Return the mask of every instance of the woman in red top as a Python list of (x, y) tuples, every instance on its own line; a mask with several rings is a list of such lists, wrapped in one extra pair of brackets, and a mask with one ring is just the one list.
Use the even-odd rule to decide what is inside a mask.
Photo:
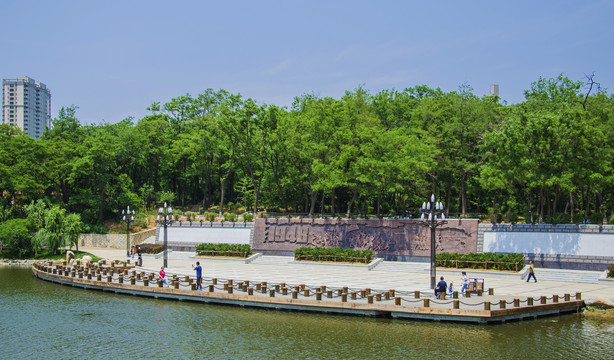
[(169, 286), (169, 284), (166, 278), (165, 277), (164, 267), (162, 266), (160, 271), (159, 274), (159, 280), (163, 282), (165, 285)]

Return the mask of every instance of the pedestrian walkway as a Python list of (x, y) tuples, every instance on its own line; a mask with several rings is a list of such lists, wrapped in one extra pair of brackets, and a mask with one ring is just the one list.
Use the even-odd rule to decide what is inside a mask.
[[(180, 252), (170, 252), (168, 259), (168, 266), (166, 270), (168, 274), (187, 275), (195, 276), (191, 266), (198, 260), (203, 267), (203, 276), (208, 278), (231, 279), (238, 281), (248, 280), (255, 282), (266, 281), (272, 283), (306, 284), (312, 286), (326, 286), (331, 288), (346, 287), (352, 288), (393, 289), (404, 292), (417, 290), (426, 293), (431, 293), (429, 267), (429, 263), (395, 263), (385, 262), (369, 272), (364, 265), (343, 266), (318, 264), (314, 265), (305, 264), (297, 265), (292, 262), (283, 263), (277, 256), (273, 263), (267, 263), (267, 258), (247, 264), (242, 261), (194, 257), (194, 253)], [(480, 272), (478, 277), (468, 269), (467, 276), (483, 278), (485, 282), (485, 289), (494, 288), (497, 295), (505, 296), (524, 297), (552, 296), (552, 294), (560, 294), (581, 292), (583, 299), (589, 302), (596, 299), (603, 299), (614, 302), (614, 286), (606, 284), (562, 281), (554, 281), (540, 278), (540, 272), (536, 273), (538, 281), (528, 283), (517, 274), (504, 273), (500, 275), (495, 272)], [(125, 250), (92, 248), (81, 249), (103, 258), (125, 260)], [(158, 271), (162, 265), (162, 258), (157, 259), (152, 255), (145, 255), (143, 261), (143, 271)], [(443, 276), (447, 282), (453, 281), (460, 290), (460, 271), (439, 269), (436, 277)]]

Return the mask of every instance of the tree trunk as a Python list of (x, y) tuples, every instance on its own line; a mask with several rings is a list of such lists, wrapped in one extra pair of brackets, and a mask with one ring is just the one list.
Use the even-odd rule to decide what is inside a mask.
[(445, 213), (447, 214), (449, 213), (451, 198), (451, 190), (453, 183), (453, 178), (451, 174), (450, 176), (446, 192), (446, 196)]
[(331, 191), (331, 215), (334, 219), (335, 215), (335, 189), (334, 187)]
[(463, 172), (461, 184), (461, 190), (462, 210), (462, 214), (465, 215), (467, 211), (466, 196), (466, 181), (467, 173), (465, 172)]
[(377, 217), (380, 218), (380, 214), (381, 214), (380, 210), (381, 196), (381, 192), (378, 192), (377, 201)]
[(535, 223), (534, 222), (534, 220), (532, 208), (532, 195), (530, 190), (529, 189), (527, 196), (527, 206), (529, 213), (529, 219), (531, 224)]
[(313, 191), (311, 187), (309, 187), (309, 193), (311, 200), (310, 208), (309, 213), (309, 217), (311, 218), (314, 216), (316, 200), (317, 198), (317, 191)]
[(569, 193), (570, 199), (569, 198), (570, 206), (570, 210), (571, 214), (570, 221), (572, 223), (574, 223), (574, 204), (573, 197), (573, 193), (570, 189)]
[(324, 209), (325, 195), (325, 191), (322, 191), (321, 206), (321, 215), (320, 215), (323, 219), (324, 215)]
[(357, 187), (356, 187), (352, 189), (352, 193), (353, 193), (351, 201), (348, 204), (348, 206), (346, 214), (346, 218), (350, 218), (352, 207), (357, 197), (358, 191), (357, 192)]

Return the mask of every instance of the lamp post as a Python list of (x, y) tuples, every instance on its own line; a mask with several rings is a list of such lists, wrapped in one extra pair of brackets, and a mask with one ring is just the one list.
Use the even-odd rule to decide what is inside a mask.
[(126, 222), (127, 228), (127, 256), (129, 259), (131, 255), (130, 252), (130, 243), (129, 236), (130, 224), (134, 221), (134, 217), (135, 213), (133, 209), (131, 214), (130, 209), (129, 205), (128, 205), (126, 210), (122, 210), (122, 221)]
[(172, 214), (172, 208), (167, 206), (166, 201), (163, 207), (159, 208), (157, 220), (158, 224), (164, 226), (164, 236), (163, 265), (166, 269), (168, 260), (167, 251), (167, 245), (168, 247), (167, 241), (168, 237), (167, 230), (167, 226), (174, 222), (174, 218)]
[[(435, 201), (435, 196), (433, 193), (429, 202), (423, 202), (422, 206), (420, 210), (422, 224), (430, 228), (431, 242), (430, 246), (431, 250), (430, 261), (431, 289), (434, 289), (436, 285), (436, 230), (437, 227), (446, 223), (443, 203)], [(439, 215), (440, 220), (437, 219)]]

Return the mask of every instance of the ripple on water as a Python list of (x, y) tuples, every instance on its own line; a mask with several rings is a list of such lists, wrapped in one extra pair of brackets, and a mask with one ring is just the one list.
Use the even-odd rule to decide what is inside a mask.
[(582, 319), (574, 315), (486, 326), (480, 325), (395, 320), (266, 310), (159, 300), (80, 289), (46, 282), (34, 278), (29, 270), (0, 268), (0, 307), (2, 314), (0, 325), (0, 358), (36, 358), (55, 359), (78, 358), (146, 358), (225, 359), (287, 357), (310, 359), (332, 358), (357, 359), (384, 358), (457, 358), (530, 359), (536, 357), (535, 349), (554, 358), (574, 358), (609, 359), (614, 352), (612, 338), (614, 327)]

